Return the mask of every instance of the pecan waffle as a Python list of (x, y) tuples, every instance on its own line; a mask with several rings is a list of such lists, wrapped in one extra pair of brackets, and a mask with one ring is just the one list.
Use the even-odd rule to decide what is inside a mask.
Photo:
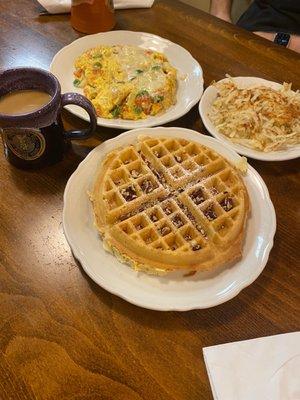
[(136, 269), (155, 274), (161, 274), (174, 270), (183, 270), (187, 273), (200, 270), (208, 270), (240, 258), (249, 206), (247, 190), (237, 169), (219, 154), (212, 150), (195, 142), (174, 138), (143, 137), (135, 144), (110, 152), (101, 164), (91, 197), (93, 205), (96, 225), (104, 241), (105, 248), (111, 251), (123, 262), (127, 262)]

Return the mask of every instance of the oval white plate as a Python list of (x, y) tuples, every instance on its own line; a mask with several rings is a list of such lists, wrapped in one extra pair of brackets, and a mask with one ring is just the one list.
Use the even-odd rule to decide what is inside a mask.
[[(231, 142), (227, 137), (217, 131), (215, 127), (208, 117), (208, 114), (212, 104), (217, 96), (217, 89), (213, 86), (209, 86), (204, 92), (199, 105), (199, 112), (205, 126), (209, 133), (221, 141), (228, 144), (231, 147), (238, 153), (254, 159), (269, 161), (280, 161), (292, 159), (300, 157), (300, 146), (289, 147), (288, 149), (265, 153), (242, 145)], [(276, 89), (280, 88), (282, 85), (278, 83), (255, 77), (234, 77), (233, 79), (239, 87), (244, 88), (252, 86), (261, 85), (267, 86)], [(222, 82), (228, 80), (228, 77), (219, 81)]]
[[(73, 80), (74, 62), (77, 57), (85, 51), (98, 45), (113, 45), (118, 44), (139, 46), (145, 48), (164, 53), (170, 62), (178, 71), (178, 81), (177, 100), (176, 104), (161, 114), (156, 116), (151, 116), (146, 119), (137, 121), (117, 119), (107, 119), (98, 117), (98, 125), (114, 128), (125, 129), (129, 129), (161, 125), (179, 118), (188, 112), (199, 100), (203, 92), (203, 74), (202, 69), (198, 62), (193, 58), (189, 52), (182, 47), (168, 40), (152, 34), (139, 32), (123, 31), (113, 31), (109, 32), (85, 36), (76, 40), (69, 45), (61, 49), (54, 57), (50, 66), (50, 70), (58, 79), (62, 88), (62, 93), (69, 92), (77, 92), (83, 94), (82, 89), (73, 87)], [(88, 120), (87, 114), (80, 108), (72, 106), (65, 107), (74, 114), (83, 119)]]
[(183, 278), (181, 273), (173, 273), (164, 277), (150, 276), (144, 273), (134, 271), (128, 266), (119, 262), (114, 256), (104, 250), (93, 221), (93, 212), (87, 193), (92, 187), (97, 167), (107, 152), (113, 149), (134, 142), (139, 135), (163, 136), (184, 138), (195, 141), (212, 148), (234, 163), (240, 161), (240, 156), (227, 146), (216, 140), (191, 130), (180, 128), (165, 128), (159, 127), (133, 130), (125, 133), (98, 146), (81, 163), (68, 181), (64, 196), (63, 225), (65, 234), (75, 256), (80, 262), (87, 274), (99, 285), (110, 292), (136, 305), (150, 309), (166, 311), (171, 310), (183, 311), (200, 308), (206, 308), (218, 305), (234, 297), (244, 288), (252, 283), (259, 275), (266, 264), (271, 249), (276, 228), (276, 220), (274, 208), (269, 196), (268, 190), (259, 174), (250, 166), (244, 180), (248, 190), (251, 202), (252, 210), (247, 226), (242, 260), (229, 267), (215, 273), (200, 273), (188, 278)]

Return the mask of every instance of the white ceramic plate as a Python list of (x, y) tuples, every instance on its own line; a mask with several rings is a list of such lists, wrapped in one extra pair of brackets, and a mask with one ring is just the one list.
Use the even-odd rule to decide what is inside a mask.
[[(225, 136), (217, 131), (215, 127), (208, 117), (209, 112), (212, 104), (215, 100), (217, 96), (217, 89), (213, 86), (209, 86), (204, 92), (199, 105), (199, 112), (205, 126), (209, 133), (224, 143), (226, 143), (238, 153), (254, 159), (269, 161), (280, 161), (292, 159), (300, 157), (300, 146), (294, 146), (284, 150), (280, 150), (266, 153), (238, 144), (232, 142)], [(233, 79), (239, 87), (244, 88), (252, 86), (261, 85), (267, 86), (278, 90), (282, 85), (278, 83), (255, 77), (234, 77)], [(226, 78), (218, 82), (223, 82), (229, 79)]]
[[(193, 58), (189, 52), (182, 47), (168, 40), (152, 34), (139, 32), (123, 31), (110, 31), (112, 32), (101, 33), (93, 35), (88, 35), (76, 40), (69, 45), (61, 49), (54, 57), (50, 66), (50, 70), (58, 79), (61, 85), (63, 93), (68, 92), (77, 92), (83, 94), (82, 89), (73, 87), (73, 80), (74, 62), (77, 57), (85, 51), (98, 45), (114, 45), (118, 44), (139, 46), (145, 48), (164, 53), (170, 62), (178, 71), (178, 83), (177, 100), (176, 104), (161, 114), (156, 116), (149, 116), (147, 119), (134, 121), (128, 120), (98, 118), (98, 125), (114, 128), (125, 129), (129, 129), (161, 125), (179, 118), (188, 112), (199, 100), (203, 92), (203, 74), (202, 69), (197, 61)], [(67, 109), (82, 119), (88, 120), (87, 114), (80, 108), (72, 106), (66, 106)]]
[(165, 128), (159, 127), (133, 130), (125, 133), (98, 146), (81, 163), (70, 178), (65, 189), (64, 200), (63, 223), (65, 235), (75, 255), (88, 275), (99, 285), (110, 292), (136, 305), (150, 309), (166, 311), (171, 310), (183, 311), (187, 310), (212, 307), (222, 303), (234, 297), (244, 288), (252, 283), (259, 275), (266, 264), (271, 249), (276, 228), (276, 220), (274, 208), (269, 196), (267, 188), (259, 174), (250, 166), (244, 179), (251, 200), (252, 210), (247, 226), (242, 260), (229, 267), (224, 268), (216, 273), (198, 273), (191, 277), (182, 278), (182, 273), (173, 273), (164, 277), (150, 276), (144, 273), (134, 271), (128, 266), (119, 262), (115, 257), (103, 249), (102, 242), (93, 223), (93, 216), (92, 209), (87, 193), (92, 187), (97, 167), (107, 152), (113, 149), (134, 142), (139, 134), (155, 136), (178, 137), (199, 142), (216, 150), (233, 163), (237, 162), (241, 159), (230, 147), (212, 138), (200, 134), (191, 130), (180, 128)]

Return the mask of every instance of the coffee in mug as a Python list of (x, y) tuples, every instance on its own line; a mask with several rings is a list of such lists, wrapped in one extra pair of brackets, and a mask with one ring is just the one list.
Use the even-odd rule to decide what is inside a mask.
[(37, 90), (21, 90), (12, 92), (0, 97), (0, 114), (15, 115), (24, 114), (35, 111), (47, 104), (51, 100), (51, 96), (46, 92), (41, 91)]

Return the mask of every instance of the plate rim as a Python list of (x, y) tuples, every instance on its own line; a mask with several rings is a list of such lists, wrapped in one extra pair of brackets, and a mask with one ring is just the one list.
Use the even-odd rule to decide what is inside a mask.
[[(193, 310), (211, 308), (224, 303), (234, 298), (243, 290), (250, 285), (257, 279), (264, 269), (268, 261), (270, 252), (274, 244), (274, 238), (276, 231), (276, 213), (266, 185), (259, 173), (249, 164), (248, 168), (261, 186), (260, 190), (264, 197), (269, 209), (270, 227), (267, 233), (267, 242), (258, 269), (247, 278), (246, 276), (238, 286), (223, 295), (219, 296), (213, 305), (200, 305), (193, 301), (187, 304), (180, 306), (174, 306), (170, 305), (160, 306), (156, 304), (150, 305), (146, 305), (137, 300), (133, 299), (126, 294), (121, 293), (94, 274), (90, 269), (83, 255), (76, 244), (73, 243), (66, 228), (67, 224), (66, 208), (68, 193), (73, 182), (84, 165), (99, 151), (98, 148), (104, 145), (108, 142), (116, 141), (121, 135), (125, 136), (136, 131), (144, 130), (144, 128), (140, 128), (127, 131), (116, 137), (108, 140), (95, 147), (80, 163), (69, 178), (65, 188), (63, 199), (63, 228), (64, 234), (74, 256), (79, 261), (82, 268), (89, 277), (98, 285), (110, 293), (117, 296), (130, 303), (143, 308), (158, 311), (180, 311), (180, 312)], [(231, 147), (221, 142), (214, 138), (204, 135), (199, 132), (189, 129), (177, 127), (158, 127), (154, 128), (147, 128), (153, 130), (172, 130), (177, 129), (192, 132), (202, 136), (212, 142), (216, 141), (220, 145), (226, 147), (232, 153), (240, 157)]]
[[(249, 148), (240, 144), (233, 143), (222, 134), (218, 132), (215, 128), (213, 129), (210, 128), (206, 110), (203, 104), (209, 91), (212, 87), (211, 83), (210, 85), (205, 88), (199, 102), (198, 111), (202, 121), (208, 133), (223, 143), (227, 143), (233, 150), (239, 154), (243, 155), (250, 158), (255, 159), (262, 161), (286, 161), (295, 159), (300, 157), (300, 144), (299, 146), (298, 154), (296, 150), (294, 154), (287, 155), (287, 151), (275, 151), (267, 153), (261, 152), (257, 150)], [(223, 78), (215, 82), (217, 83), (225, 81), (229, 79), (244, 79), (249, 80), (249, 79), (267, 82), (273, 84), (282, 86), (282, 84), (278, 82), (269, 80), (264, 78), (253, 76), (234, 76), (236, 77)]]
[[(53, 69), (56, 61), (66, 49), (72, 47), (74, 43), (87, 41), (91, 38), (98, 36), (102, 36), (125, 33), (131, 35), (145, 35), (149, 37), (153, 37), (168, 44), (173, 46), (175, 45), (189, 55), (192, 61), (196, 64), (200, 71), (199, 84), (199, 90), (194, 99), (190, 101), (186, 107), (182, 111), (178, 110), (177, 114), (168, 118), (162, 121), (155, 122), (155, 120), (151, 123), (147, 123), (147, 118), (143, 120), (138, 120), (141, 124), (137, 127), (134, 122), (136, 121), (124, 120), (129, 123), (125, 126), (120, 125), (120, 123), (106, 122), (107, 121), (116, 121), (113, 120), (97, 117), (97, 126), (101, 126), (109, 128), (124, 130), (128, 130), (152, 127), (154, 127), (174, 121), (186, 115), (200, 100), (204, 92), (204, 85), (203, 70), (200, 64), (189, 51), (179, 44), (155, 34), (139, 31), (116, 30), (114, 31), (104, 32), (83, 36), (74, 40), (70, 43), (60, 49), (53, 57), (50, 64), (49, 71), (55, 75)], [(69, 106), (65, 106), (67, 110), (77, 117), (86, 121), (89, 121), (89, 116), (81, 115), (71, 110)], [(168, 110), (162, 115), (167, 115)]]

